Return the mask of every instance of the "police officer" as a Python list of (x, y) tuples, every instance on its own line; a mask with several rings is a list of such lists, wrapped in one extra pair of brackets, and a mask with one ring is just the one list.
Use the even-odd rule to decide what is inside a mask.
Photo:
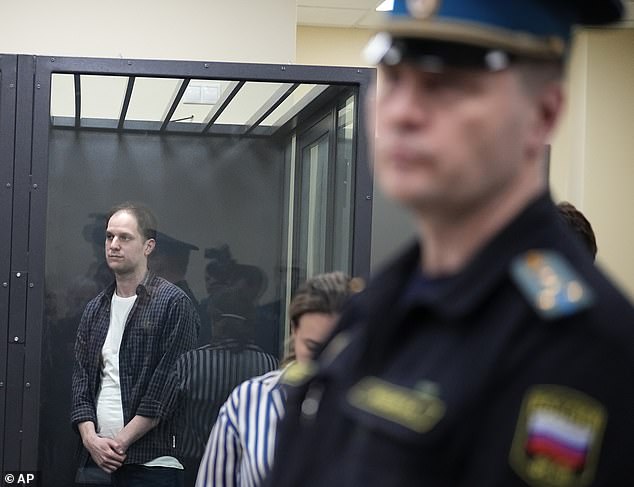
[(390, 17), (368, 49), (379, 65), (379, 88), (376, 101), (376, 177), (386, 195), (410, 209), (419, 231), (419, 241), (382, 272), (354, 299), (316, 363), (290, 369), (284, 378), (290, 398), (269, 486), (533, 486), (550, 487), (625, 485), (634, 477), (634, 309), (593, 264), (591, 256), (561, 223), (548, 190), (543, 163), (544, 148), (559, 118), (563, 101), (562, 72), (574, 24), (603, 24), (620, 19), (623, 5), (616, 0), (396, 0)]

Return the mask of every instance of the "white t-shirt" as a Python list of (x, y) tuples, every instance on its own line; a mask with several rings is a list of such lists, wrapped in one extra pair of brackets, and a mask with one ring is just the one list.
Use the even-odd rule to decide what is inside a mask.
[[(102, 437), (113, 438), (123, 429), (124, 424), (119, 373), (119, 351), (127, 319), (137, 297), (136, 295), (129, 297), (119, 297), (114, 291), (111, 302), (110, 326), (102, 350), (102, 358), (101, 383), (97, 398), (97, 433)], [(163, 456), (152, 460), (144, 465), (149, 466), (157, 466), (177, 468), (182, 469), (183, 467), (175, 457)]]
[(124, 426), (121, 392), (119, 376), (119, 351), (126, 321), (137, 296), (120, 298), (115, 292), (112, 297), (111, 303), (110, 326), (102, 350), (101, 386), (97, 398), (97, 432), (101, 437), (114, 438)]

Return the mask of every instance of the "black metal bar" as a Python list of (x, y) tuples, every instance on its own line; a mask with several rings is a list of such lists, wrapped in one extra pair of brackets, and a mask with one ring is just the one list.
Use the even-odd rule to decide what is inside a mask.
[[(338, 103), (332, 105), (329, 122), (328, 141), (327, 184), (329, 197), (326, 202), (326, 211), (327, 217), (330, 222), (335, 222), (335, 206), (336, 184), (337, 145)], [(334, 268), (334, 248), (335, 244), (340, 245), (340, 242), (335, 242), (334, 238), (335, 232), (334, 225), (326, 225), (325, 234), (325, 263), (327, 271), (338, 270)]]
[(248, 134), (264, 120), (300, 86), (300, 83), (295, 83), (290, 86), (282, 85), (253, 116), (246, 122), (247, 128), (244, 135)]
[(313, 102), (322, 94), (329, 89), (329, 85), (317, 85), (311, 90), (289, 110), (279, 118), (275, 127), (277, 129), (283, 126), (300, 113), (309, 105)]
[(216, 105), (209, 113), (203, 122), (205, 125), (201, 133), (207, 133), (220, 115), (221, 115), (238, 93), (244, 85), (246, 81), (237, 81), (231, 83), (225, 90), (222, 96), (218, 101)]
[(78, 128), (81, 126), (81, 81), (80, 74), (74, 74), (74, 87), (75, 109), (75, 127)]
[[(214, 125), (210, 131), (205, 134), (201, 131), (202, 124), (198, 123), (176, 124), (171, 125), (163, 132), (159, 132), (163, 122), (127, 120), (123, 129), (118, 128), (118, 120), (112, 119), (88, 119), (84, 118), (82, 121), (82, 126), (79, 130), (84, 131), (118, 132), (125, 133), (137, 133), (174, 135), (211, 136), (235, 136), (244, 134), (245, 129), (245, 125), (230, 124)], [(68, 130), (78, 130), (74, 126), (74, 118), (68, 117), (51, 117), (50, 122), (53, 129)], [(252, 137), (267, 137), (272, 135), (272, 127), (257, 127), (248, 135)]]
[[(371, 246), (373, 199), (373, 178), (370, 170), (374, 155), (368, 140), (368, 133), (374, 133), (375, 120), (369, 118), (369, 114), (365, 113), (365, 101), (369, 95), (370, 86), (376, 82), (376, 71), (369, 70), (364, 73), (365, 77), (359, 84), (358, 94), (355, 98), (355, 133), (353, 137), (356, 142), (353, 146), (354, 176), (353, 192), (355, 199), (354, 203), (352, 261), (352, 273), (356, 276), (369, 276), (371, 265)], [(367, 128), (369, 124), (371, 131)]]
[(9, 364), (5, 386), (7, 395), (5, 414), (5, 422), (4, 437), (5, 445), (11, 446), (3, 450), (3, 464), (4, 471), (15, 471), (21, 469), (21, 450), (19, 446), (23, 437), (21, 427), (22, 423), (23, 379), (23, 371), (25, 350), (24, 344), (8, 344), (7, 360)]
[[(31, 177), (32, 114), (34, 87), (35, 58), (31, 56), (18, 56), (17, 71), (17, 93), (15, 117), (15, 138), (14, 183), (11, 254), (11, 268), (9, 306), (9, 338), (7, 385), (7, 406), (5, 412), (5, 439), (9, 439), (19, 446), (23, 438), (23, 424), (31, 419), (25, 418), (23, 413), (24, 373), (23, 358), (25, 354), (27, 289), (29, 257), (29, 232)], [(19, 470), (21, 466), (21, 448), (6, 448), (4, 456), (5, 470)]]
[(161, 132), (165, 131), (169, 123), (171, 118), (178, 106), (188, 86), (191, 79), (186, 77), (182, 82), (179, 88), (175, 93), (165, 114), (164, 113), (163, 122), (160, 128)]
[(117, 129), (122, 130), (124, 126), (125, 120), (131, 99), (136, 78), (135, 76), (129, 76), (126, 91), (123, 101)]
[[(11, 246), (12, 232), (11, 224), (13, 203), (14, 181), (14, 147), (17, 68), (17, 55), (1, 55), (0, 60), (0, 197), (0, 226), (3, 230), (0, 236), (0, 452), (6, 451), (5, 445), (12, 445), (14, 438), (7, 437), (5, 443), (5, 414), (7, 399), (8, 349), (10, 274)], [(4, 455), (0, 453), (0, 472), (7, 471), (4, 467)]]
[(38, 460), (42, 358), (42, 340), (44, 333), (45, 255), (48, 182), (48, 165), (51, 75), (41, 73), (41, 64), (48, 62), (48, 58), (36, 58), (36, 87), (33, 98), (30, 206), (29, 229), (29, 259), (26, 310), (26, 330), (23, 385), (23, 421), (22, 426), (23, 434), (21, 446), (21, 469), (31, 471), (38, 469)]
[[(336, 102), (342, 94), (349, 90), (351, 86), (329, 85), (324, 92), (317, 96), (310, 104), (310, 110), (303, 110), (293, 116), (281, 126), (271, 127), (272, 133), (275, 137), (282, 137), (286, 134), (293, 132), (296, 129), (303, 126), (310, 126), (314, 124), (316, 120), (319, 120), (332, 104)], [(316, 114), (322, 114), (316, 118)]]
[(287, 83), (292, 82), (323, 84), (358, 84), (368, 78), (368, 72), (373, 72), (375, 68), (330, 67), (320, 66), (238, 63), (186, 61), (169, 61), (126, 59), (85, 58), (56, 57), (46, 59), (47, 69), (57, 73), (107, 74), (113, 76), (161, 77), (225, 80), (260, 81)]

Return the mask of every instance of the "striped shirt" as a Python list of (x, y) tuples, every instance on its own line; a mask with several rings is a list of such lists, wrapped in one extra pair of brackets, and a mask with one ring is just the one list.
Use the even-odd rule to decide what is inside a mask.
[(271, 469), (276, 438), (277, 426), (285, 412), (285, 394), (279, 383), (283, 370), (277, 370), (241, 383), (233, 392), (221, 409), (208, 441), (207, 447), (199, 468), (196, 487), (229, 487), (240, 486), (245, 487), (260, 486)]
[(179, 385), (180, 407), (182, 435), (181, 442), (181, 452), (183, 456), (192, 459), (197, 467), (204, 450), (211, 430), (221, 407), (236, 386), (249, 378), (261, 375), (277, 368), (278, 362), (275, 357), (265, 352), (255, 344), (245, 344), (231, 339), (227, 339), (192, 350), (182, 355), (176, 363), (176, 368)]

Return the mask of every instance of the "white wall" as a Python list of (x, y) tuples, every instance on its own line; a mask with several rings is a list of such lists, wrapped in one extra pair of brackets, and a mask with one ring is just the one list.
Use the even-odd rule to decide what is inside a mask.
[(110, 0), (106, 1), (84, 0), (43, 0), (15, 1), (3, 0), (1, 5), (2, 27), (0, 31), (0, 53), (42, 54), (64, 56), (109, 57), (277, 63), (288, 63), (295, 61), (296, 0), (233, 0), (229, 2), (217, 0)]
[(551, 178), (555, 195), (561, 199), (567, 199), (581, 209), (591, 222), (597, 237), (599, 265), (621, 285), (630, 296), (634, 297), (634, 217), (634, 140), (632, 133), (634, 126), (634, 29), (614, 29), (610, 30), (589, 30), (579, 33), (571, 64), (568, 110), (554, 143), (551, 158)]
[(296, 59), (298, 64), (307, 64), (341, 66), (367, 66), (362, 54), (362, 50), (372, 35), (372, 31), (368, 29), (352, 29), (298, 26), (297, 31), (297, 42)]

